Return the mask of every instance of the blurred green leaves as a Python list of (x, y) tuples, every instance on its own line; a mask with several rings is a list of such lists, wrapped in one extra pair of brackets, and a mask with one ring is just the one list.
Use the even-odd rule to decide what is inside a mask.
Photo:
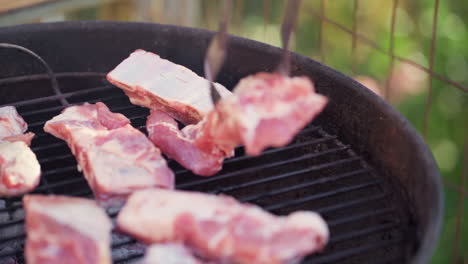
[[(360, 41), (357, 48), (354, 62), (352, 58), (352, 35), (327, 22), (321, 27), (322, 20), (307, 13), (309, 9), (320, 13), (320, 0), (305, 0), (297, 32), (296, 51), (307, 56), (320, 59), (319, 31), (324, 29), (322, 41), (325, 63), (351, 76), (352, 64), (356, 62), (357, 75), (363, 75), (373, 78), (380, 84), (380, 88), (384, 87), (389, 76), (390, 56)], [(463, 145), (468, 133), (468, 94), (436, 78), (432, 78), (433, 90), (432, 104), (429, 119), (427, 142), (432, 150), (444, 180), (460, 187), (462, 172), (464, 151)], [(468, 2), (454, 0), (448, 1), (440, 0), (434, 71), (468, 87), (468, 15)], [(429, 67), (430, 51), (432, 36), (432, 24), (434, 12), (434, 0), (400, 0), (397, 12), (395, 34), (395, 55), (410, 59), (425, 67)], [(395, 60), (394, 75), (390, 83), (394, 93), (391, 99), (396, 108), (422, 133), (423, 119), (428, 87), (431, 76), (412, 66), (405, 66)], [(445, 188), (445, 220), (440, 242), (432, 263), (450, 263), (453, 257), (457, 224), (461, 229), (457, 261), (468, 260), (468, 200), (465, 196), (461, 216), (457, 215), (460, 194), (452, 188)], [(390, 25), (392, 1), (378, 1), (360, 0), (358, 14), (358, 32), (379, 45), (383, 50), (388, 51), (390, 40)], [(353, 1), (345, 0), (326, 1), (325, 16), (349, 29), (353, 28)]]

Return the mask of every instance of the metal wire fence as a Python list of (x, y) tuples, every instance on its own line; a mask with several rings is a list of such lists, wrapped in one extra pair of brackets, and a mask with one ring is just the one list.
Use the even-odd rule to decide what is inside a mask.
[[(352, 73), (357, 74), (356, 59), (356, 51), (358, 46), (362, 44), (369, 46), (373, 49), (389, 57), (389, 70), (384, 91), (384, 97), (388, 98), (391, 86), (389, 84), (394, 70), (395, 60), (409, 64), (426, 73), (430, 76), (426, 95), (424, 115), (422, 116), (423, 122), (422, 132), (423, 136), (427, 138), (429, 132), (428, 129), (429, 117), (433, 103), (433, 83), (435, 78), (455, 89), (459, 89), (464, 92), (468, 92), (468, 86), (452, 79), (434, 70), (436, 53), (437, 47), (439, 11), (440, 0), (433, 0), (432, 27), (429, 55), (429, 67), (420, 64), (408, 58), (402, 57), (395, 54), (395, 27), (399, 0), (393, 0), (393, 5), (391, 13), (390, 24), (389, 49), (382, 48), (379, 44), (362, 34), (358, 33), (358, 13), (360, 5), (360, 0), (354, 0), (353, 9), (353, 22), (351, 27), (344, 25), (329, 18), (326, 13), (326, 0), (320, 0), (320, 4), (315, 8), (308, 8), (308, 13), (320, 20), (320, 25), (319, 50), (322, 61), (324, 57), (324, 45), (323, 41), (325, 33), (324, 28), (325, 23), (332, 25), (343, 32), (352, 36), (351, 46), (352, 54)], [(463, 150), (462, 171), (459, 177), (459, 182), (454, 182), (444, 179), (444, 184), (452, 192), (458, 193), (457, 201), (456, 220), (453, 241), (453, 250), (451, 258), (451, 263), (466, 263), (468, 260), (464, 252), (468, 249), (467, 245), (461, 244), (462, 230), (462, 222), (466, 225), (463, 212), (464, 210), (464, 205), (468, 200), (468, 193), (466, 188), (466, 184), (468, 176), (468, 131), (464, 131), (465, 136)]]

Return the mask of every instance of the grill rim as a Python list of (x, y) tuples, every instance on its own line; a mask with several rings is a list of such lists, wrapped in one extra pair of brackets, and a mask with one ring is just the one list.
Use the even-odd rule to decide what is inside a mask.
[[(312, 77), (316, 74), (327, 76), (325, 83), (316, 82), (317, 90), (332, 98), (331, 103), (336, 103), (341, 100), (332, 101), (338, 95), (347, 94), (360, 97), (361, 101), (370, 104), (387, 118), (392, 126), (396, 127), (403, 137), (410, 143), (414, 153), (413, 157), (423, 171), (422, 187), (410, 186), (415, 179), (405, 179), (410, 182), (401, 182), (401, 179), (392, 179), (398, 181), (401, 186), (405, 188), (407, 198), (415, 207), (412, 212), (415, 216), (417, 222), (421, 222), (425, 225), (418, 230), (418, 237), (421, 242), (412, 258), (411, 263), (427, 263), (432, 255), (438, 240), (441, 229), (443, 212), (443, 193), (440, 175), (432, 154), (421, 137), (412, 126), (396, 109), (363, 86), (349, 77), (327, 66), (293, 52), (291, 57), (293, 75), (304, 74)], [(134, 31), (159, 33), (181, 38), (197, 38), (196, 47), (205, 50), (209, 39), (214, 33), (210, 31), (201, 29), (151, 23), (102, 21), (81, 21), (77, 22), (61, 22), (0, 27), (0, 36), (7, 42), (23, 45), (36, 51), (55, 69), (60, 68), (60, 61), (47, 59), (51, 54), (51, 48), (42, 43), (37, 47), (33, 43), (38, 34), (52, 35), (64, 32), (86, 33), (93, 32), (129, 32)], [(279, 60), (281, 52), (279, 48), (255, 41), (239, 37), (231, 36), (230, 41), (230, 49), (240, 49), (247, 52), (260, 51), (265, 55), (269, 55), (273, 58), (266, 59), (261, 66), (269, 65), (264, 70), (272, 70)], [(362, 149), (362, 146), (352, 144), (354, 150), (359, 150), (358, 154), (364, 157), (372, 165), (376, 164), (374, 150)], [(327, 131), (339, 132), (339, 128), (329, 125)], [(237, 73), (243, 75), (253, 68), (246, 67)], [(432, 208), (422, 208), (422, 201), (431, 204)], [(228, 64), (234, 60), (232, 52), (225, 63)], [(389, 172), (384, 171), (381, 175), (391, 179)], [(374, 165), (383, 171), (386, 166)], [(435, 192), (430, 194), (424, 194), (428, 189)], [(116, 61), (125, 58), (118, 55)], [(340, 90), (334, 94), (331, 88)], [(324, 111), (330, 114), (330, 106)], [(110, 70), (101, 68), (100, 72)], [(95, 68), (88, 71), (99, 71)], [(425, 220), (423, 215), (428, 215)], [(194, 71), (200, 74), (199, 70)], [(195, 56), (191, 56), (192, 61)], [(87, 71), (82, 69), (77, 71)]]

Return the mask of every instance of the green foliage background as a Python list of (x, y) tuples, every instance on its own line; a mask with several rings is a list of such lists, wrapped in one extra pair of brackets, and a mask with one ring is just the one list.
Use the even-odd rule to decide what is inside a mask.
[[(325, 22), (323, 26), (323, 56), (320, 56), (319, 36), (321, 20), (310, 14), (320, 11), (321, 1), (305, 0), (296, 34), (295, 51), (319, 60), (353, 77), (352, 65), (355, 64), (356, 74), (369, 76), (384, 85), (389, 75), (390, 56), (376, 50), (362, 42), (358, 41), (356, 61), (352, 59), (352, 36), (333, 25)], [(444, 181), (460, 187), (463, 167), (463, 156), (468, 154), (463, 146), (468, 139), (468, 94), (433, 77), (433, 97), (429, 119), (428, 134), (426, 140), (434, 154)], [(440, 0), (434, 71), (468, 87), (468, 2), (458, 0)], [(408, 0), (399, 2), (395, 31), (395, 55), (412, 59), (428, 68), (432, 35), (432, 19), (434, 12), (434, 0)], [(468, 198), (465, 194), (460, 219), (460, 240), (458, 246), (458, 257), (454, 257), (455, 237), (458, 206), (460, 195), (454, 188), (445, 187), (445, 211), (444, 224), (440, 241), (431, 263), (468, 263)], [(359, 0), (358, 31), (388, 52), (390, 43), (390, 24), (393, 1)], [(430, 76), (423, 72), (426, 81), (416, 94), (405, 95), (393, 105), (422, 133), (425, 104)], [(251, 28), (246, 32), (238, 32), (245, 36), (278, 45), (279, 39), (272, 36), (264, 37), (251, 29), (263, 26), (263, 18), (259, 17), (263, 9), (262, 1), (251, 1), (242, 17), (244, 28)], [(354, 3), (348, 0), (325, 1), (325, 15), (352, 30)], [(273, 24), (277, 25), (270, 33), (277, 34), (281, 16), (283, 1), (273, 1)], [(468, 181), (465, 181), (464, 189), (468, 189)]]
[[(463, 145), (468, 141), (468, 93), (432, 77), (433, 94), (426, 141), (432, 150), (441, 172), (444, 182), (448, 183), (445, 188), (445, 212), (443, 229), (438, 247), (431, 263), (468, 263), (468, 197), (447, 186), (452, 185), (468, 190), (468, 180), (461, 186), (464, 155), (468, 155)], [(357, 41), (356, 60), (352, 55), (352, 36), (335, 26), (311, 14), (321, 12), (321, 0), (304, 0), (296, 32), (295, 51), (302, 54), (319, 60), (348, 75), (363, 75), (371, 77), (384, 86), (389, 76), (390, 56), (369, 46), (361, 41)], [(468, 87), (468, 2), (459, 0), (440, 0), (439, 6), (434, 71)], [(434, 0), (400, 0), (398, 5), (395, 29), (394, 51), (397, 56), (411, 59), (429, 68), (429, 63), (432, 35), (432, 22), (434, 11)], [(271, 1), (271, 18), (265, 27), (264, 10), (265, 1), (244, 1), (240, 14), (234, 16), (234, 33), (240, 35), (279, 46), (278, 32), (284, 1)], [(357, 31), (374, 42), (385, 51), (389, 52), (393, 1), (385, 0), (359, 0)], [(422, 87), (415, 93), (407, 94), (403, 91), (400, 99), (391, 102), (422, 134), (425, 104), (431, 76), (420, 71), (423, 78)], [(351, 29), (353, 25), (354, 0), (325, 0), (325, 13), (327, 17)], [(457, 218), (460, 218), (460, 240), (458, 244), (458, 256), (454, 257), (455, 237)], [(463, 201), (460, 216), (457, 215), (460, 197)], [(322, 22), (322, 47), (320, 47), (320, 34)], [(404, 78), (394, 86), (403, 85)], [(205, 5), (216, 4), (205, 0)], [(395, 68), (400, 63), (395, 61)], [(356, 70), (353, 74), (353, 63)]]

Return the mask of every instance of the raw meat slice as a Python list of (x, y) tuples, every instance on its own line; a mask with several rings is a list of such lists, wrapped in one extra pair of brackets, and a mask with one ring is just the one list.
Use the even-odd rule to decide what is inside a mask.
[(172, 243), (170, 244), (155, 244), (148, 247), (144, 259), (137, 264), (202, 264), (186, 247), (181, 244)]
[(166, 154), (172, 157), (183, 166), (198, 175), (209, 176), (214, 174), (221, 169), (224, 158), (232, 156), (234, 148), (240, 145), (244, 145), (248, 155), (259, 155), (266, 147), (281, 147), (291, 142), (295, 135), (317, 115), (321, 112), (327, 103), (327, 99), (323, 96), (315, 93), (313, 83), (306, 77), (288, 77), (277, 74), (261, 73), (243, 79), (236, 87), (233, 95), (222, 99), (217, 105), (202, 121), (195, 125), (188, 125), (180, 131), (174, 121), (159, 111), (153, 111), (149, 117), (147, 123), (148, 134), (152, 142)]
[(193, 139), (199, 134), (203, 121), (195, 125), (190, 125), (179, 131), (176, 121), (164, 112), (159, 110), (152, 110), (147, 122), (146, 126), (150, 140), (165, 154), (176, 161), (184, 167), (190, 170), (197, 175), (209, 176), (214, 174), (222, 169), (222, 164), (226, 154), (212, 144), (212, 149), (201, 149), (196, 146)]
[(0, 141), (0, 196), (13, 196), (23, 194), (33, 190), (39, 183), (41, 172), (40, 164), (39, 164), (35, 155), (25, 143), (21, 141), (12, 142), (4, 141)]
[[(144, 106), (149, 108), (162, 110), (177, 120), (185, 124), (194, 124), (201, 120), (204, 115), (214, 108), (210, 96), (208, 81), (187, 68), (169, 61), (161, 58), (156, 54), (142, 50), (136, 50), (126, 59), (107, 75), (107, 80), (123, 90), (128, 96), (133, 104)], [(228, 96), (232, 93), (221, 85), (216, 83), (216, 88), (222, 97)]]
[(206, 118), (204, 126), (195, 141), (199, 148), (212, 148), (212, 143), (226, 152), (228, 152), (239, 145), (244, 145), (247, 155), (259, 155), (266, 147), (280, 147), (290, 143), (296, 134), (324, 109), (328, 98), (314, 92), (314, 84), (306, 77), (289, 77), (274, 73), (259, 73), (242, 79), (234, 89), (234, 96), (224, 98), (217, 105), (216, 110), (211, 112)]
[(9, 142), (21, 141), (25, 142), (29, 146), (31, 143), (31, 141), (35, 134), (31, 132), (25, 133), (28, 127), (26, 122), (23, 119), (18, 113), (15, 107), (11, 106), (6, 106), (4, 107), (0, 107), (0, 141), (11, 141)]
[(325, 245), (328, 239), (328, 228), (322, 218), (316, 213), (303, 211), (293, 213), (288, 216), (277, 217), (254, 205), (242, 204), (230, 197), (191, 192), (155, 189), (138, 191), (131, 195), (118, 216), (117, 221), (119, 229), (138, 238), (147, 243), (170, 242), (182, 242), (195, 250), (200, 255), (211, 259), (235, 262), (233, 263), (266, 264), (289, 263), (311, 253), (321, 250)]
[(23, 119), (17, 112), (15, 107), (11, 106), (6, 106), (4, 107), (0, 107), (0, 140), (11, 136), (20, 135), (24, 133), (27, 129), (27, 123)]
[(29, 147), (34, 134), (30, 133), (23, 134), (27, 129), (27, 124), (19, 114), (14, 107), (10, 106), (0, 107), (0, 196), (13, 196), (23, 194), (32, 190), (39, 184), (40, 176), (41, 172), (40, 165), (35, 155)]
[(27, 146), (30, 146), (33, 138), (34, 138), (35, 134), (31, 132), (28, 132), (28, 133), (17, 135), (6, 137), (2, 139), (2, 140), (10, 142), (15, 142), (20, 141), (24, 142)]
[(99, 204), (105, 207), (120, 207), (128, 195), (136, 190), (155, 187), (172, 189), (174, 185), (174, 174), (168, 167), (158, 148), (153, 145), (144, 134), (130, 125), (128, 119), (123, 115), (110, 112), (106, 105), (100, 102), (95, 104), (85, 104), (78, 106), (73, 106), (66, 109), (59, 115), (48, 121), (45, 125), (44, 130), (59, 138), (65, 140), (75, 156)]
[(25, 248), (25, 256), (28, 264), (60, 264), (64, 263), (71, 264), (112, 264), (110, 248), (112, 223), (102, 208), (99, 207), (94, 201), (82, 198), (76, 198), (60, 196), (26, 195), (23, 200), (26, 215), (25, 219), (27, 238)]

